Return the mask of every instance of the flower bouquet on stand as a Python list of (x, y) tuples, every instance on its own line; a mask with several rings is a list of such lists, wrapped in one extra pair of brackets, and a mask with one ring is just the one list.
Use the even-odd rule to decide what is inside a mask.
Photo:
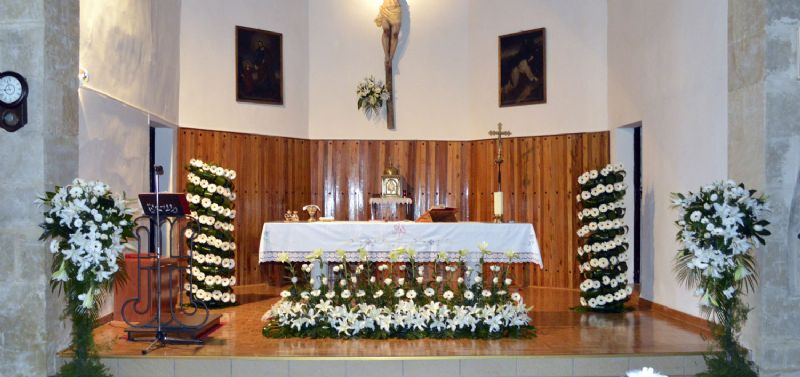
[(751, 250), (765, 243), (765, 239), (770, 233), (766, 228), (769, 223), (765, 218), (769, 208), (764, 197), (755, 195), (757, 191), (746, 189), (744, 185), (729, 181), (723, 181), (702, 187), (698, 192), (673, 193), (673, 207), (679, 210), (677, 239), (682, 243), (675, 259), (675, 271), (679, 280), (690, 289), (696, 289), (695, 293), (700, 298), (703, 311), (714, 323), (711, 328), (719, 349), (706, 357), (707, 371), (701, 376), (757, 376), (754, 364), (747, 357), (747, 350), (738, 343), (738, 337), (750, 311), (742, 299), (742, 294), (753, 291), (757, 284), (756, 262)]
[(232, 181), (236, 178), (236, 172), (192, 158), (188, 167), (187, 182), (187, 200), (190, 204), (190, 223), (186, 230), (187, 246), (192, 247), (191, 254), (195, 264), (187, 273), (194, 284), (185, 283), (184, 289), (192, 295), (193, 300), (204, 302), (209, 308), (229, 306), (236, 303), (236, 296), (232, 289), (236, 285), (235, 268), (235, 256), (236, 246), (233, 235), (234, 227), (233, 223), (236, 213), (232, 203), (236, 198)]
[(580, 285), (580, 305), (574, 310), (581, 311), (604, 312), (622, 312), (632, 293), (632, 287), (628, 286), (627, 274), (628, 246), (627, 227), (624, 223), (625, 206), (623, 200), (627, 187), (623, 181), (626, 173), (622, 166), (609, 164), (599, 171), (592, 170), (581, 175), (578, 179), (581, 191), (576, 199), (582, 208), (577, 215), (581, 226), (577, 232), (581, 244), (578, 249), (579, 270), (584, 278)]
[(46, 208), (41, 226), (44, 230), (40, 240), (50, 240), (49, 250), (53, 255), (51, 287), (63, 294), (67, 302), (64, 313), (72, 322), (72, 341), (71, 348), (74, 353), (72, 360), (61, 367), (57, 376), (109, 376), (113, 375), (97, 358), (92, 332), (95, 326), (105, 293), (112, 289), (114, 283), (125, 279), (124, 271), (120, 270), (123, 249), (128, 245), (126, 240), (133, 237), (133, 211), (127, 207), (124, 198), (113, 194), (105, 183), (75, 179), (70, 186), (58, 187), (39, 198), (38, 202)]

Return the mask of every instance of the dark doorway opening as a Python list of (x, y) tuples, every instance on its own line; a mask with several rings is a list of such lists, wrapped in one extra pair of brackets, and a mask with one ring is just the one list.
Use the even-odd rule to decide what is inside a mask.
[(156, 128), (151, 126), (149, 129), (149, 167), (148, 171), (149, 177), (149, 186), (150, 192), (156, 192), (156, 186), (155, 177), (153, 173), (153, 168), (156, 163)]
[(634, 208), (634, 221), (633, 219), (634, 233), (633, 245), (634, 254), (633, 258), (634, 264), (634, 283), (640, 284), (641, 254), (641, 224), (642, 192), (642, 178), (641, 126), (634, 127), (633, 144), (634, 159), (633, 176)]

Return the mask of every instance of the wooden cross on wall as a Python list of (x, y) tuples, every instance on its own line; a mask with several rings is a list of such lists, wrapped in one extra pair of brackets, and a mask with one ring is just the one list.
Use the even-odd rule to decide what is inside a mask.
[(503, 131), (502, 123), (498, 123), (496, 132), (495, 130), (488, 131), (490, 136), (497, 136), (496, 142), (497, 156), (495, 161), (498, 166), (498, 186), (497, 190), (501, 192), (501, 165), (503, 161), (502, 150), (502, 137), (511, 135), (511, 131)]

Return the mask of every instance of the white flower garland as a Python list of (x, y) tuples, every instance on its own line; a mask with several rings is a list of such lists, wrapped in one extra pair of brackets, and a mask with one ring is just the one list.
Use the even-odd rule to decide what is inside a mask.
[(621, 311), (632, 293), (632, 287), (627, 285), (627, 251), (628, 243), (627, 230), (623, 218), (625, 211), (623, 199), (627, 187), (623, 181), (625, 173), (622, 165), (609, 164), (599, 171), (592, 170), (581, 175), (577, 180), (582, 192), (576, 196), (576, 200), (583, 208), (576, 213), (581, 225), (577, 232), (583, 243), (577, 250), (579, 263), (579, 271), (584, 278), (579, 287), (581, 292), (581, 306), (600, 311)]
[(236, 302), (236, 296), (232, 289), (237, 283), (234, 275), (235, 264), (234, 254), (237, 248), (232, 235), (235, 228), (233, 222), (237, 213), (232, 207), (232, 203), (236, 198), (232, 182), (236, 177), (236, 172), (192, 158), (189, 164), (187, 176), (187, 191), (186, 198), (190, 205), (190, 217), (195, 221), (186, 230), (184, 235), (192, 248), (192, 256), (195, 266), (185, 269), (190, 279), (184, 285), (184, 289), (192, 294), (195, 298), (213, 306), (219, 306)]

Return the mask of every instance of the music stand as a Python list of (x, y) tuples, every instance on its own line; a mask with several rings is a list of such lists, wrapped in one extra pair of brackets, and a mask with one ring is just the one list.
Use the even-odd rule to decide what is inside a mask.
[[(167, 334), (186, 333), (196, 335), (204, 332), (219, 323), (220, 314), (211, 315), (206, 305), (195, 301), (190, 298), (188, 303), (194, 306), (194, 311), (188, 314), (184, 309), (176, 313), (173, 295), (172, 273), (177, 270), (179, 278), (178, 289), (182, 289), (182, 276), (180, 264), (164, 266), (169, 274), (169, 318), (162, 318), (162, 276), (161, 271), (162, 219), (166, 220), (170, 231), (174, 230), (177, 218), (185, 217), (189, 212), (189, 205), (184, 193), (159, 193), (156, 189), (155, 193), (140, 194), (139, 198), (145, 217), (150, 219), (149, 233), (155, 232), (155, 254), (143, 257), (141, 251), (141, 237), (139, 241), (137, 275), (141, 280), (142, 270), (154, 271), (156, 276), (156, 308), (154, 321), (143, 324), (134, 324), (126, 319), (125, 309), (129, 304), (133, 304), (133, 309), (139, 313), (137, 306), (142, 298), (141, 292), (124, 303), (121, 312), (123, 319), (129, 326), (127, 330), (129, 340), (153, 340), (141, 353), (144, 354), (168, 344), (202, 344), (203, 340), (192, 338), (179, 338), (166, 336)], [(187, 255), (173, 255), (171, 247), (169, 257), (179, 260), (185, 259), (190, 270), (192, 264), (191, 249)], [(142, 267), (141, 260), (147, 258), (155, 260), (155, 266)], [(154, 170), (157, 188), (159, 175), (164, 174), (160, 166), (155, 166)], [(137, 339), (133, 334), (149, 334), (153, 334), (153, 338)], [(151, 301), (150, 294), (152, 288), (148, 271), (148, 309)], [(183, 292), (179, 296), (182, 303)], [(200, 312), (202, 308), (205, 315)]]

